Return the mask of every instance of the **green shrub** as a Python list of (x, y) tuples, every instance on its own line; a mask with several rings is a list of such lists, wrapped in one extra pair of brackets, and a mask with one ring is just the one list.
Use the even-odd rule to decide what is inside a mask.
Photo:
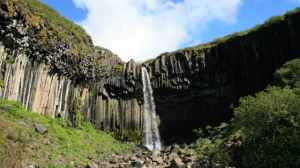
[(199, 155), (198, 154), (198, 159), (200, 159), (204, 157), (205, 156), (210, 157), (208, 158), (215, 161), (215, 162), (224, 164), (228, 162), (231, 157), (231, 156), (228, 152), (226, 147), (224, 144), (229, 136), (229, 135), (234, 134), (234, 131), (232, 130), (237, 130), (236, 128), (232, 129), (233, 128), (229, 129), (233, 132), (228, 133), (227, 131), (220, 132), (220, 130), (216, 127), (207, 126), (206, 129), (206, 136), (208, 132), (209, 136), (204, 139), (204, 132), (201, 128), (193, 130), (197, 135), (197, 137), (201, 138), (196, 141), (194, 146), (190, 146), (194, 148), (194, 149)]
[(122, 71), (123, 67), (123, 64), (119, 63), (118, 63), (116, 68), (118, 71)]
[(143, 144), (143, 135), (142, 131), (138, 129), (134, 130), (130, 130), (123, 128), (119, 129), (112, 129), (110, 132), (111, 136), (121, 141), (125, 142), (129, 142), (131, 141), (135, 143), (136, 144)]
[(184, 54), (185, 50), (183, 49), (179, 49), (181, 50), (177, 50), (171, 53), (174, 54), (176, 56), (184, 56)]
[(276, 71), (274, 75), (273, 74), (274, 79), (272, 83), (272, 85), (281, 87), (282, 88), (287, 87), (285, 86), (289, 86), (292, 88), (296, 88), (294, 87), (300, 88), (300, 59), (295, 59), (293, 60), (288, 62), (283, 65), (280, 69)]
[(169, 53), (170, 52), (165, 52), (160, 54), (156, 57), (159, 58), (164, 55), (168, 55)]
[(269, 26), (276, 23), (280, 23), (279, 22), (284, 20), (284, 15), (275, 15), (277, 16), (272, 16), (267, 20), (264, 22), (262, 26), (264, 27), (268, 27)]
[(3, 100), (0, 102), (0, 106), (6, 106), (10, 107), (9, 113), (8, 114), (12, 117), (18, 118), (22, 118), (24, 116), (19, 112), (24, 112), (24, 110), (23, 110), (21, 105), (20, 104), (16, 102), (12, 102), (7, 100)]
[(65, 125), (64, 119), (62, 118), (55, 118), (54, 121), (56, 124), (63, 126)]
[(137, 62), (138, 65), (147, 64), (145, 63), (150, 63), (154, 62), (157, 58), (152, 58), (150, 59), (149, 59), (145, 61), (143, 61)]
[(197, 60), (200, 61), (204, 60), (204, 55), (202, 51), (198, 56), (197, 54)]
[(300, 164), (299, 156), (300, 158), (300, 131), (299, 127), (300, 121), (300, 99), (289, 86), (282, 89), (274, 86), (273, 87), (269, 87), (264, 91), (257, 93), (256, 97), (248, 96), (239, 100), (240, 106), (234, 109), (236, 118), (240, 125), (244, 127), (243, 131), (245, 151), (244, 164), (245, 167), (298, 167)]
[(202, 129), (200, 128), (198, 129), (194, 129), (193, 132), (195, 133), (197, 137), (202, 138), (204, 134)]
[(287, 16), (293, 15), (299, 12), (300, 12), (300, 7), (298, 7), (293, 10), (286, 12), (285, 16), (286, 15)]
[(114, 54), (112, 51), (103, 47), (97, 46), (94, 47), (94, 48), (100, 51), (102, 50), (107, 51), (113, 54)]

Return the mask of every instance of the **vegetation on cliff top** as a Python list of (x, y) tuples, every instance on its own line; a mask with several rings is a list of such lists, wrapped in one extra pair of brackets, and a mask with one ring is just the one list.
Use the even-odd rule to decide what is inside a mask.
[[(86, 33), (85, 29), (71, 21), (60, 15), (59, 13), (49, 6), (43, 3), (38, 0), (0, 0), (0, 2), (4, 4), (0, 9), (3, 14), (7, 14), (11, 18), (26, 18), (27, 23), (30, 27), (30, 31), (32, 35), (37, 35), (41, 46), (48, 50), (55, 46), (58, 41), (62, 41), (67, 44), (66, 48), (73, 52), (75, 57), (74, 61), (78, 64), (77, 67), (81, 67), (80, 61), (82, 56), (90, 54), (93, 54), (94, 49), (103, 50), (113, 53), (111, 51), (105, 48), (97, 46), (94, 46), (91, 37)], [(94, 55), (94, 60), (97, 68), (99, 68), (99, 61)], [(18, 16), (14, 15), (19, 12)]]
[(34, 30), (40, 29), (42, 37), (41, 42), (43, 44), (46, 46), (52, 46), (57, 38), (68, 42), (72, 42), (74, 52), (80, 52), (82, 51), (89, 52), (93, 46), (92, 40), (90, 36), (86, 34), (85, 30), (80, 26), (60, 15), (59, 13), (49, 6), (37, 0), (1, 0), (2, 3), (8, 3), (8, 11), (2, 10), (2, 12), (6, 13), (13, 18), (13, 13), (17, 10), (15, 6), (18, 6), (22, 17), (27, 17), (27, 22), (31, 28), (33, 33), (39, 32)]
[(111, 53), (114, 54), (112, 51), (106, 48), (98, 46), (95, 46), (94, 48), (100, 51), (103, 50)]
[(170, 52), (165, 52), (161, 54), (156, 58), (149, 59), (140, 63), (140, 64), (153, 62), (157, 59), (163, 55), (168, 55), (166, 54), (173, 55), (184, 55), (185, 52), (189, 52), (192, 56), (197, 57), (197, 61), (201, 61), (204, 59), (203, 54), (203, 50), (209, 48), (216, 46), (220, 44), (228, 42), (237, 37), (245, 36), (251, 33), (260, 31), (261, 30), (274, 24), (276, 24), (284, 20), (288, 17), (292, 15), (296, 14), (300, 12), (300, 7), (298, 7), (293, 10), (287, 12), (283, 15), (272, 16), (262, 24), (259, 24), (254, 27), (244, 31), (238, 32), (219, 38), (216, 39), (211, 42), (197, 45), (195, 46), (177, 50), (169, 53)]
[[(300, 99), (300, 59), (296, 59), (284, 64), (283, 67), (275, 72), (274, 77), (273, 86), (268, 86), (265, 90), (258, 93), (254, 96), (247, 96), (239, 100), (239, 107), (233, 108), (235, 117), (231, 120), (229, 128), (223, 131), (215, 128), (207, 127), (207, 131), (211, 137), (205, 139), (199, 140), (195, 143), (195, 149), (199, 154), (199, 158), (206, 156), (220, 163), (225, 163), (234, 159), (242, 161), (244, 167), (299, 167), (300, 163), (299, 157), (300, 157)], [(200, 129), (194, 131), (201, 137), (203, 137), (203, 131)]]
[[(26, 111), (21, 105), (16, 102), (5, 100), (0, 100), (0, 106), (1, 110), (0, 117), (0, 162), (2, 167), (13, 167), (25, 159), (31, 159), (40, 164), (44, 164), (45, 167), (56, 166), (58, 160), (64, 157), (66, 166), (70, 166), (69, 163), (75, 159), (75, 166), (89, 161), (86, 157), (93, 157), (99, 160), (103, 160), (111, 153), (120, 152), (124, 150), (130, 153), (131, 149), (131, 145), (127, 144), (122, 144), (120, 143), (109, 135), (102, 131), (98, 131), (92, 127), (92, 123), (82, 123), (82, 129), (71, 127), (66, 124), (62, 118), (57, 118), (53, 119), (30, 111)], [(35, 130), (34, 123), (42, 124), (47, 128), (48, 132), (44, 134), (41, 134)], [(35, 157), (30, 156), (34, 153)]]

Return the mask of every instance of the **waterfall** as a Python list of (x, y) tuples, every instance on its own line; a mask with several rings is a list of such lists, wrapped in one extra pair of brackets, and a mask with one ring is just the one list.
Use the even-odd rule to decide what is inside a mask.
[(153, 92), (148, 74), (148, 73), (145, 67), (142, 67), (142, 71), (144, 99), (144, 104), (145, 108), (144, 113), (144, 121), (146, 130), (145, 141), (145, 145), (151, 150), (158, 150), (162, 148), (162, 147), (156, 121), (155, 119), (156, 117), (155, 105), (153, 96)]

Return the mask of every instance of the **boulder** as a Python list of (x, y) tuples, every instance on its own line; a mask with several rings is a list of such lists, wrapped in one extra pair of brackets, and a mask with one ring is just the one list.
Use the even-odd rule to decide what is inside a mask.
[(66, 166), (64, 163), (59, 160), (56, 160), (54, 163), (59, 166), (64, 167)]
[(156, 150), (152, 151), (152, 156), (156, 156), (161, 153), (160, 152), (159, 150)]
[(175, 153), (171, 153), (168, 157), (169, 160), (173, 160), (174, 158), (178, 158), (179, 156)]
[(91, 155), (90, 154), (87, 158), (90, 160), (96, 159), (95, 158), (95, 157)]
[(192, 162), (197, 159), (197, 156), (195, 155), (192, 156), (183, 158), (183, 162), (187, 163), (188, 162)]
[(118, 159), (114, 157), (113, 157), (108, 160), (108, 161), (113, 164), (117, 163)]
[(132, 166), (131, 165), (130, 163), (126, 163), (125, 162), (124, 167), (128, 168)]
[(169, 146), (165, 149), (165, 152), (170, 152), (172, 148), (173, 147)]
[(142, 151), (142, 155), (149, 155), (149, 152), (145, 152), (147, 151), (143, 152)]
[(177, 153), (182, 150), (179, 146), (175, 146), (172, 150), (171, 153)]
[(128, 162), (130, 158), (129, 155), (124, 155), (123, 158), (124, 162)]
[(138, 161), (138, 165), (143, 165), (144, 163), (144, 161), (142, 160), (138, 160), (137, 163)]
[(218, 129), (222, 130), (228, 127), (230, 125), (226, 123), (222, 124), (216, 128), (218, 128)]
[(145, 162), (145, 164), (149, 167), (152, 163), (153, 162), (149, 159), (148, 158)]
[(105, 168), (109, 167), (109, 163), (107, 162), (100, 162), (99, 165), (100, 168)]
[(64, 163), (67, 161), (65, 159), (61, 157), (62, 158), (59, 158), (60, 161)]
[(118, 165), (120, 166), (118, 167), (124, 167), (124, 161), (123, 160), (119, 160), (115, 163)]
[(161, 165), (162, 167), (166, 167), (168, 164), (165, 162), (164, 161)]
[(189, 148), (187, 147), (189, 146), (185, 143), (184, 143), (179, 146), (183, 149)]
[(52, 148), (53, 147), (58, 149), (58, 146), (54, 144), (50, 143), (47, 144), (47, 145)]
[(131, 163), (132, 166), (137, 166), (138, 164), (138, 162), (136, 161), (134, 161), (132, 162)]
[(98, 165), (94, 163), (88, 163), (87, 166), (87, 168), (98, 168)]
[(56, 150), (57, 154), (62, 155), (64, 153), (58, 150)]
[(47, 129), (41, 124), (36, 124), (34, 125), (36, 130), (42, 134), (43, 134), (47, 132)]
[(203, 158), (199, 160), (199, 164), (200, 163), (202, 167), (209, 167), (210, 165), (210, 163), (208, 159), (207, 158)]
[(119, 165), (117, 164), (112, 164), (108, 166), (111, 168), (119, 168)]
[(10, 107), (8, 106), (1, 106), (0, 108), (6, 111), (6, 112), (10, 112)]
[(197, 155), (195, 154), (197, 153), (192, 150), (188, 150), (188, 151), (186, 155), (186, 156), (190, 156)]
[(43, 143), (47, 145), (51, 143), (52, 142), (48, 139), (44, 139)]
[(78, 155), (79, 154), (80, 155), (84, 155), (84, 151), (79, 149)]
[(49, 160), (49, 156), (52, 154), (48, 152), (46, 152), (45, 155), (45, 160)]
[(163, 161), (162, 157), (160, 157), (154, 156), (152, 159), (153, 162), (157, 162), (159, 164), (163, 163)]
[(45, 147), (41, 146), (39, 146), (40, 151), (41, 150), (45, 150)]
[(187, 152), (185, 150), (181, 149), (176, 153), (179, 155), (183, 155)]
[(181, 160), (180, 158), (176, 158), (172, 160), (171, 163), (170, 167), (173, 168), (178, 168), (184, 165), (184, 164)]

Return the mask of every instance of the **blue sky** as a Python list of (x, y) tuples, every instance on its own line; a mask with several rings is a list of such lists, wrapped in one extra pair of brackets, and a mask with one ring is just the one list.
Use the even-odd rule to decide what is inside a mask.
[(49, 5), (56, 10), (63, 16), (83, 26), (92, 38), (95, 45), (101, 46), (110, 49), (125, 61), (132, 59), (137, 61), (141, 61), (153, 58), (164, 52), (170, 52), (179, 49), (203, 43), (209, 42), (217, 38), (222, 37), (235, 32), (245, 30), (263, 22), (270, 17), (274, 15), (281, 15), (290, 10), (294, 9), (300, 5), (300, 0), (41, 0), (41, 2)]

